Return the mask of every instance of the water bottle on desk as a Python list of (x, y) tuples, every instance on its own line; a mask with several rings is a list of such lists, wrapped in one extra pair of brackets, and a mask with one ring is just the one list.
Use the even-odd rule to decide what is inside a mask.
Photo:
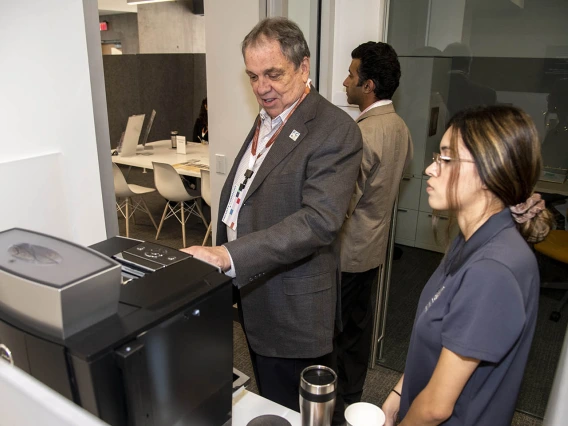
[(177, 149), (177, 139), (178, 131), (171, 131), (171, 148), (173, 149)]

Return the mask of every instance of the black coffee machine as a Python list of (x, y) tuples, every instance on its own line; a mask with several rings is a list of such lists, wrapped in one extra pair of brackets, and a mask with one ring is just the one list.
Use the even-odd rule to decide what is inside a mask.
[(224, 425), (230, 418), (233, 376), (232, 359), (232, 297), (230, 280), (213, 266), (196, 260), (184, 253), (158, 245), (120, 237), (115, 237), (94, 245), (89, 249), (46, 235), (19, 229), (0, 232), (0, 341), (0, 356), (113, 426)]

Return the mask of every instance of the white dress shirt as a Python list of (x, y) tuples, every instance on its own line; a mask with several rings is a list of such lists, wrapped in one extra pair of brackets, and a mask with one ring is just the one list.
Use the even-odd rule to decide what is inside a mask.
[(358, 118), (370, 110), (377, 107), (387, 105), (392, 104), (392, 100), (381, 100), (377, 101), (372, 104), (364, 110), (362, 111), (358, 117)]
[[(268, 114), (263, 107), (259, 114), (261, 119), (257, 150), (257, 157), (252, 168), (253, 174), (248, 180), (246, 186), (241, 192), (240, 197), (244, 200), (255, 177), (270, 149), (273, 145), (266, 147), (266, 145), (271, 138), (278, 130), (286, 120), (291, 112), (299, 101), (299, 99), (279, 115), (273, 119)], [(233, 187), (242, 183), (244, 179), (244, 173), (249, 167), (249, 163), (252, 153), (251, 154), (252, 138), (240, 162), (235, 175), (233, 183)], [(237, 230), (227, 226), (227, 238), (229, 242), (234, 241), (237, 237)], [(231, 268), (224, 273), (231, 277), (235, 277), (234, 264), (229, 252), (231, 263)], [(231, 203), (232, 199), (228, 201)]]

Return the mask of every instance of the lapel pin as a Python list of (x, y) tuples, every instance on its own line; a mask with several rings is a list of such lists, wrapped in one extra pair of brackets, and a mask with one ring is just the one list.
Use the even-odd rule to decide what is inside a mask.
[(298, 140), (297, 139), (300, 135), (300, 134), (297, 130), (293, 130), (291, 134), (288, 136), (294, 141)]

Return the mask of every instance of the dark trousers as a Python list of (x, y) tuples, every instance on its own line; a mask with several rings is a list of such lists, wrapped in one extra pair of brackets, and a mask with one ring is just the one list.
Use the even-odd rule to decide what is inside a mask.
[[(295, 411), (300, 412), (299, 398), (300, 374), (306, 368), (313, 365), (324, 365), (338, 372), (336, 351), (320, 357), (312, 358), (289, 358), (267, 357), (257, 353), (248, 345), (255, 378), (260, 395), (268, 399)], [(343, 399), (337, 398), (332, 425), (344, 425), (344, 408)], [(244, 325), (243, 314), (240, 301), (240, 292), (234, 287), (233, 296), (233, 302), (238, 304), (239, 317), (246, 338), (246, 331)]]
[(372, 341), (373, 321), (373, 290), (376, 286), (379, 267), (360, 273), (352, 273), (342, 272), (341, 294), (343, 331), (336, 336), (335, 343), (337, 354), (339, 391), (345, 403), (352, 404), (360, 401), (366, 376)]
[(251, 358), (255, 376), (260, 395), (275, 402), (298, 412), (300, 411), (299, 400), (300, 373), (306, 368), (313, 365), (324, 365), (331, 368), (336, 371), (333, 353), (317, 358), (303, 358), (299, 359), (287, 358), (266, 357), (255, 353), (254, 351), (250, 350)]

